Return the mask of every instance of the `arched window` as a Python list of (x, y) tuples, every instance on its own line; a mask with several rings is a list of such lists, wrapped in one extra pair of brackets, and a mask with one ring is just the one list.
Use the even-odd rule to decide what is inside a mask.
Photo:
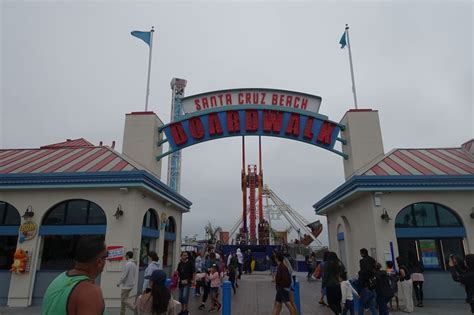
[(400, 211), (396, 218), (395, 225), (397, 227), (463, 227), (462, 223), (459, 217), (451, 210), (439, 204), (433, 203), (416, 203), (406, 207)]
[(448, 270), (447, 259), (452, 255), (461, 258), (465, 255), (463, 240), (466, 236), (466, 231), (459, 216), (452, 210), (442, 205), (436, 203), (422, 202), (412, 204), (402, 209), (395, 219), (395, 223), (399, 255), (408, 259), (412, 264), (422, 263), (426, 269)]
[(173, 217), (169, 217), (167, 220), (165, 231), (165, 232), (172, 233), (176, 233), (176, 225), (175, 221)]
[(47, 212), (42, 221), (42, 225), (106, 225), (106, 217), (104, 212), (96, 203), (86, 200), (76, 199), (72, 200), (64, 201), (54, 206)]
[(92, 201), (79, 199), (73, 199), (58, 203), (48, 210), (43, 218), (39, 233), (42, 237), (43, 244), (41, 258), (40, 270), (63, 270), (71, 268), (73, 264), (74, 251), (78, 241), (82, 235), (92, 235), (104, 237), (106, 229), (106, 218), (104, 210)]
[(150, 228), (153, 229), (157, 230), (158, 228), (158, 219), (156, 213), (153, 209), (149, 209), (146, 213), (143, 219), (142, 227)]
[(21, 218), (19, 213), (17, 209), (12, 205), (6, 202), (0, 201), (0, 270), (6, 270), (10, 269), (13, 262), (13, 255), (15, 251), (17, 243), (18, 237), (18, 230), (21, 223)]

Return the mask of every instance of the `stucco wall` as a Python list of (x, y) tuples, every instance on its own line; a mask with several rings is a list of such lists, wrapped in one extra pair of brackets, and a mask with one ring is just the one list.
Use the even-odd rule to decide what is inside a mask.
[[(125, 247), (125, 251), (132, 250), (138, 255), (140, 248), (143, 216), (149, 208), (155, 209), (159, 218), (163, 212), (174, 217), (177, 226), (175, 254), (179, 250), (181, 226), (181, 212), (172, 205), (141, 190), (128, 188), (127, 190), (117, 188), (85, 189), (61, 189), (18, 191), (0, 191), (0, 200), (12, 204), (22, 214), (30, 204), (35, 214), (33, 219), (37, 224), (39, 229), (44, 215), (51, 207), (60, 202), (71, 199), (82, 199), (89, 200), (97, 204), (104, 210), (107, 220), (107, 227), (105, 241), (107, 245), (120, 245)], [(36, 271), (39, 268), (37, 264), (40, 251), (41, 238), (37, 234), (35, 238), (17, 245), (26, 250), (32, 251), (31, 267), (29, 273), (19, 275), (14, 273), (10, 282), (8, 304), (10, 306), (30, 306)], [(115, 286), (120, 278), (123, 262), (108, 262), (101, 277), (101, 286), (107, 306), (118, 306), (120, 302), (120, 289)], [(163, 250), (164, 230), (160, 230), (160, 238), (158, 242), (158, 256), (162, 259)], [(118, 219), (114, 217), (118, 204), (121, 204), (124, 215)]]

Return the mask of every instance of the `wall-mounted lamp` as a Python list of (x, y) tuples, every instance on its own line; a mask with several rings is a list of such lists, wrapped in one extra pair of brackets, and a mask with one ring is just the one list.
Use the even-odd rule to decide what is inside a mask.
[(383, 212), (381, 216), (381, 219), (385, 221), (387, 224), (391, 219), (385, 208), (384, 207)]
[(470, 215), (471, 219), (474, 219), (474, 207), (472, 207), (471, 210), (471, 214)]
[(25, 220), (28, 219), (32, 218), (34, 216), (34, 212), (31, 205), (29, 205), (25, 211), (25, 212), (22, 216)]
[(121, 206), (120, 203), (117, 207), (117, 209), (114, 215), (112, 216), (115, 216), (117, 220), (122, 216), (124, 215), (124, 211), (123, 211)]
[(166, 213), (162, 213), (160, 217), (160, 228), (161, 230), (165, 229), (167, 222), (167, 217)]

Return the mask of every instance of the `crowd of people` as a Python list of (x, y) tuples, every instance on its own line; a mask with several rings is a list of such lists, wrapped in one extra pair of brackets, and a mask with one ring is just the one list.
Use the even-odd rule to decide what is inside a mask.
[[(212, 246), (204, 253), (182, 251), (180, 261), (169, 285), (166, 282), (167, 275), (161, 268), (157, 254), (153, 252), (148, 253), (149, 263), (145, 271), (145, 280), (134, 304), (128, 301), (130, 293), (137, 281), (138, 269), (132, 252), (125, 253), (126, 261), (117, 286), (121, 287), (121, 314), (125, 314), (127, 307), (139, 315), (174, 314), (184, 315), (189, 314), (188, 303), (192, 289), (195, 285), (194, 296), (202, 299), (199, 309), (204, 310), (210, 296), (208, 312), (217, 312), (221, 309), (220, 298), (220, 286), (226, 278), (230, 281), (233, 293), (237, 293), (240, 279), (245, 268), (246, 261), (251, 263), (248, 272), (252, 272), (252, 255), (247, 251), (244, 255), (239, 249), (226, 257), (221, 253), (216, 252)], [(410, 313), (414, 311), (413, 295), (414, 291), (418, 307), (423, 307), (423, 264), (413, 263), (401, 256), (396, 259), (397, 269), (391, 261), (386, 262), (384, 268), (362, 248), (360, 254), (359, 270), (356, 279), (348, 279), (345, 267), (335, 252), (325, 252), (321, 264), (309, 264), (312, 268), (308, 278), (316, 277), (322, 279), (320, 304), (328, 306), (334, 314), (354, 314), (356, 310), (361, 315), (368, 309), (372, 315), (388, 315), (394, 298), (399, 309), (398, 295), (404, 300), (404, 312)], [(73, 268), (62, 273), (50, 283), (43, 300), (43, 314), (99, 315), (104, 313), (105, 306), (101, 289), (93, 282), (103, 271), (108, 255), (103, 238), (82, 237), (76, 246), (74, 259), (75, 263)], [(284, 304), (292, 315), (297, 314), (293, 289), (294, 279), (292, 266), (289, 257), (281, 252), (274, 252), (268, 260), (276, 291), (272, 315), (279, 315)], [(466, 299), (474, 315), (474, 255), (465, 255), (464, 261), (458, 261), (452, 257), (449, 258), (449, 265), (453, 280), (462, 283), (466, 292)], [(179, 301), (175, 301), (171, 293), (175, 289), (179, 289)], [(354, 296), (359, 299), (359, 309), (355, 310)]]
[[(396, 309), (400, 311), (399, 296), (404, 302), (403, 312), (411, 314), (414, 310), (413, 292), (417, 303), (417, 307), (424, 307), (423, 295), (424, 269), (422, 262), (415, 260), (410, 260), (401, 256), (396, 258), (397, 269), (392, 261), (385, 262), (385, 268), (368, 254), (367, 249), (361, 248), (360, 253), (359, 270), (355, 279), (348, 280), (345, 267), (335, 252), (325, 252), (322, 262), (316, 267), (309, 270), (308, 279), (315, 277), (322, 280), (320, 304), (329, 307), (334, 314), (356, 314), (363, 315), (367, 309), (371, 315), (385, 315), (394, 309), (392, 301), (396, 301)], [(449, 265), (453, 279), (463, 285), (466, 291), (466, 301), (470, 304), (472, 313), (474, 314), (474, 255), (466, 255), (463, 263), (457, 262), (453, 257), (449, 257)], [(359, 308), (354, 310), (354, 296), (359, 300)], [(307, 265), (314, 266), (309, 259)]]

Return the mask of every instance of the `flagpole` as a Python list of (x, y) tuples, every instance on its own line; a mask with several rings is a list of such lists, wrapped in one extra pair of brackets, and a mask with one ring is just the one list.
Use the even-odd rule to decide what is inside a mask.
[(348, 49), (349, 51), (349, 57), (351, 74), (352, 84), (352, 88), (354, 99), (355, 109), (358, 109), (357, 101), (356, 90), (354, 74), (352, 58), (351, 48), (349, 36), (349, 28), (348, 24), (346, 24), (345, 33), (346, 31)]
[(154, 28), (152, 25), (150, 33), (150, 42), (149, 47), (150, 45), (149, 55), (149, 59), (148, 74), (147, 81), (146, 96), (145, 107), (145, 111), (148, 111), (148, 105), (149, 95), (150, 89), (149, 91), (150, 79), (151, 70), (152, 54), (152, 48), (153, 40)]

